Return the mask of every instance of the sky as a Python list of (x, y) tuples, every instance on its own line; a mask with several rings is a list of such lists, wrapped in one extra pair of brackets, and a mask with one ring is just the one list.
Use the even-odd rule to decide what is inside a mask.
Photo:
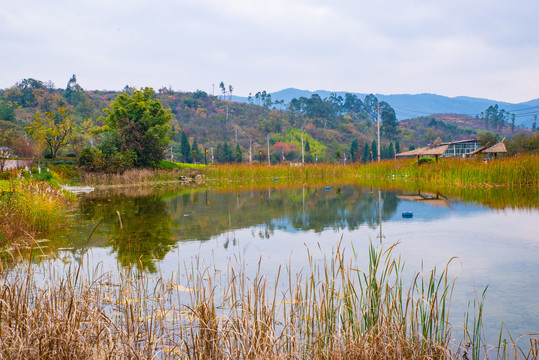
[(8, 88), (24, 78), (52, 81), (57, 88), (65, 88), (70, 77), (75, 74), (80, 85), (87, 90), (121, 90), (126, 86), (159, 88), (169, 87), (176, 91), (193, 91), (198, 89), (218, 94), (220, 81), (232, 86), (234, 95), (246, 96), (264, 90), (272, 92), (291, 87), (301, 89), (383, 94), (406, 94), (433, 93), (446, 96), (469, 96), (516, 103), (539, 98), (539, 0), (500, 0), (335, 0), (331, 1), (307, 0), (19, 0), (0, 0), (0, 88)]

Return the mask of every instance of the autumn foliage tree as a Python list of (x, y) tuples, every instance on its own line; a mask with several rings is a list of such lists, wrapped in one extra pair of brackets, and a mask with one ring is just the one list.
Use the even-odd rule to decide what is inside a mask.
[(49, 149), (52, 159), (56, 159), (58, 152), (67, 146), (72, 138), (76, 126), (73, 120), (72, 110), (66, 107), (61, 107), (54, 111), (50, 111), (43, 114), (35, 114), (33, 123), (26, 129), (35, 142), (44, 142), (47, 148)]

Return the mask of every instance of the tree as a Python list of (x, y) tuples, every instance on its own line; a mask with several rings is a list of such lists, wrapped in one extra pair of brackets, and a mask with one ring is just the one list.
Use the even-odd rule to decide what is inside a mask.
[(74, 106), (78, 105), (86, 100), (85, 94), (83, 89), (77, 82), (76, 76), (74, 73), (68, 82), (65, 92), (64, 90), (64, 97), (68, 103)]
[(233, 162), (234, 160), (234, 156), (233, 156), (231, 148), (227, 141), (225, 139), (223, 146), (223, 155), (222, 162)]
[(51, 153), (52, 159), (56, 159), (58, 152), (68, 145), (73, 135), (73, 131), (75, 127), (73, 120), (72, 110), (66, 107), (61, 107), (55, 112), (47, 112), (44, 114), (35, 114), (33, 123), (28, 127), (26, 129), (29, 135), (38, 143), (42, 141), (45, 143)]
[(122, 151), (132, 151), (135, 159), (134, 166), (139, 167), (153, 166), (158, 161), (164, 159), (164, 152), (170, 141), (169, 137), (170, 129), (169, 122), (174, 116), (165, 110), (159, 101), (155, 99), (155, 91), (151, 88), (147, 87), (140, 90), (132, 89), (132, 93), (123, 92), (110, 104), (109, 108), (105, 109), (106, 117), (99, 118), (106, 124), (105, 130), (108, 134), (113, 146)]
[(377, 116), (378, 100), (373, 94), (368, 94), (364, 99), (363, 105), (365, 110), (366, 114), (369, 115), (372, 120), (376, 120)]
[(191, 163), (192, 159), (191, 146), (190, 146), (187, 133), (186, 133), (183, 129), (181, 133), (180, 146), (180, 150), (182, 157), (182, 161), (186, 163)]
[(311, 152), (310, 151), (310, 144), (308, 140), (307, 139), (305, 144), (304, 151), (307, 153)]
[(223, 94), (223, 101), (225, 98), (226, 92), (226, 88), (224, 83), (222, 80), (219, 85), (220, 88)]
[(387, 103), (383, 102), (380, 104), (381, 110), (381, 117), (382, 125), (381, 132), (391, 140), (395, 140), (398, 135), (399, 131), (395, 111)]
[(15, 118), (15, 113), (12, 107), (10, 107), (6, 105), (2, 105), (0, 108), (0, 120), (3, 120), (11, 122), (15, 122), (16, 116)]
[(194, 139), (191, 147), (192, 151), (191, 150), (192, 154), (193, 160), (196, 161), (196, 159), (201, 159), (201, 153), (196, 137)]
[(395, 144), (395, 153), (397, 154), (401, 152), (400, 147), (400, 142), (397, 140)]
[(233, 91), (233, 86), (231, 85), (229, 85), (229, 99), (231, 100), (232, 95)]
[(391, 141), (387, 150), (387, 158), (390, 159), (394, 159), (395, 157), (395, 152), (394, 147), (392, 142)]
[(236, 149), (235, 155), (235, 159), (237, 163), (241, 163), (242, 161), (242, 152), (239, 144), (237, 144)]
[(372, 158), (373, 161), (377, 160), (378, 155), (377, 146), (377, 142), (373, 139), (371, 146)]
[(355, 138), (352, 142), (350, 149), (350, 153), (351, 161), (353, 161), (354, 162), (359, 160), (359, 146), (357, 138), (356, 140)]
[(363, 163), (367, 163), (369, 160), (370, 153), (369, 150), (369, 146), (367, 142), (366, 142), (363, 148), (363, 150), (362, 159), (361, 159)]

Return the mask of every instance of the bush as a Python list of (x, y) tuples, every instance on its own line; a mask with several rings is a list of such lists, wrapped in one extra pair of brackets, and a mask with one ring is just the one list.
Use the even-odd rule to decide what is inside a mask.
[(3, 172), (1, 173), (0, 174), (0, 180), (8, 180), (14, 177), (12, 173), (10, 172)]
[(85, 148), (81, 153), (78, 163), (84, 170), (90, 172), (113, 173), (123, 173), (124, 171), (133, 167), (136, 160), (136, 156), (134, 152), (130, 150), (126, 150), (120, 153), (106, 154), (100, 150), (93, 148)]
[(434, 158), (426, 157), (421, 157), (418, 162), (418, 165), (427, 164), (431, 164), (435, 162)]

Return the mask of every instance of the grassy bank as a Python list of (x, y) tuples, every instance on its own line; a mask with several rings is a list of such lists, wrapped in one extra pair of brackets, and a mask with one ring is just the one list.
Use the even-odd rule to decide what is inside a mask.
[(288, 178), (309, 181), (309, 179), (338, 177), (349, 178), (387, 178), (408, 180), (433, 184), (441, 188), (458, 187), (513, 186), (539, 186), (539, 155), (525, 155), (523, 156), (498, 159), (494, 161), (485, 162), (474, 159), (467, 160), (451, 158), (440, 159), (438, 163), (426, 164), (418, 166), (414, 160), (407, 159), (399, 160), (386, 160), (379, 163), (340, 165), (342, 164), (306, 164), (302, 166), (278, 165), (273, 166), (240, 164), (236, 165), (218, 165), (209, 167), (206, 176), (208, 180), (221, 181), (232, 181), (241, 179), (249, 181), (262, 182), (267, 182), (275, 178), (284, 181)]
[(104, 187), (109, 186), (115, 186), (138, 185), (149, 184), (184, 181), (192, 178), (198, 174), (203, 172), (207, 167), (199, 164), (183, 164), (166, 161), (161, 161), (156, 169), (134, 169), (128, 170), (121, 174), (113, 174), (83, 172), (81, 176), (80, 182), (85, 185), (90, 186)]
[(38, 233), (45, 234), (66, 224), (66, 214), (74, 202), (73, 197), (67, 194), (43, 181), (22, 178), (5, 181), (1, 184), (2, 188), (0, 196), (0, 214), (2, 214), (0, 225), (0, 245), (5, 251), (24, 244)]
[[(283, 266), (273, 280), (260, 273), (247, 275), (241, 264), (231, 264), (222, 273), (210, 265), (206, 267), (200, 262), (186, 265), (184, 274), (167, 278), (151, 279), (142, 274), (122, 273), (117, 279), (99, 270), (87, 271), (78, 266), (61, 275), (48, 266), (43, 279), (38, 280), (31, 266), (21, 267), (10, 273), (4, 273), (0, 287), (0, 351), (3, 358), (17, 359), (28, 358), (51, 359), (61, 358), (94, 359), (116, 358), (207, 359), (426, 359), (477, 359), (488, 351), (489, 358), (517, 358), (537, 359), (538, 342), (532, 342), (530, 352), (518, 354), (515, 345), (500, 341), (499, 347), (488, 350), (482, 342), (481, 329), (481, 301), (476, 302), (462, 335), (448, 323), (449, 311), (453, 284), (446, 270), (419, 272), (408, 286), (403, 280), (403, 261), (393, 255), (393, 248), (376, 250), (371, 246), (367, 264), (360, 264), (355, 254), (347, 255), (343, 249), (337, 249), (322, 263), (314, 261), (311, 255), (302, 273), (292, 273)], [(463, 339), (462, 343), (451, 342), (455, 337)]]

